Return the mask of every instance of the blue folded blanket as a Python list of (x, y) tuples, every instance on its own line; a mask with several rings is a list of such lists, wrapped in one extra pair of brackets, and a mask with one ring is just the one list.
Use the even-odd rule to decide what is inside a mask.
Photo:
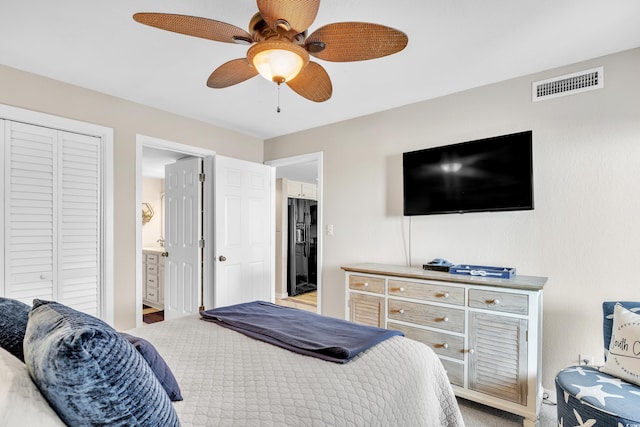
[(211, 321), (249, 336), (298, 353), (338, 363), (346, 363), (365, 350), (393, 336), (404, 335), (402, 332), (358, 324), (293, 308), (285, 307), (262, 301), (245, 303), (200, 312), (203, 320)]

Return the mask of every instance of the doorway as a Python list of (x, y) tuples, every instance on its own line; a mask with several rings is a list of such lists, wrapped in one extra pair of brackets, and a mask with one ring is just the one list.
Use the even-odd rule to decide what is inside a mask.
[[(172, 164), (181, 159), (190, 157), (205, 158), (215, 155), (213, 151), (137, 134), (136, 159), (136, 206), (140, 207), (136, 212), (136, 327), (142, 326), (147, 321), (160, 321), (165, 318), (158, 313), (164, 310), (164, 279), (163, 258), (165, 238), (164, 185), (165, 165)], [(205, 253), (211, 249), (204, 248), (201, 261), (203, 265), (198, 282), (212, 283), (211, 267), (206, 260), (213, 258)], [(202, 210), (208, 213), (212, 210), (208, 205)], [(209, 226), (204, 234), (210, 233)]]
[[(167, 267), (163, 276), (167, 283), (158, 286), (158, 293), (165, 287), (166, 295), (158, 298), (165, 304), (166, 314), (181, 316), (222, 305), (243, 302), (258, 299), (273, 301), (273, 260), (272, 237), (274, 228), (272, 224), (272, 205), (274, 172), (272, 167), (252, 162), (220, 156), (209, 150), (138, 135), (136, 150), (136, 197), (137, 207), (142, 205), (142, 170), (145, 147), (175, 153), (180, 157), (203, 158), (203, 174), (197, 177), (189, 172), (188, 182), (200, 181), (203, 185), (201, 207), (198, 211), (202, 212), (202, 233), (195, 236), (196, 227), (183, 227), (190, 230), (192, 239), (181, 241), (177, 226), (165, 228)], [(142, 326), (143, 296), (148, 296), (143, 291), (143, 268), (142, 221), (142, 209), (136, 209), (136, 326)], [(170, 251), (174, 240), (177, 245), (196, 245), (200, 248), (198, 255), (184, 259), (183, 267), (171, 268), (176, 265), (175, 251)], [(165, 223), (172, 224), (179, 216), (175, 214), (176, 204), (170, 204), (169, 186), (165, 185), (166, 213)], [(186, 282), (192, 285), (181, 288)]]
[[(318, 152), (293, 157), (283, 158), (265, 162), (276, 169), (277, 194), (276, 201), (276, 271), (275, 300), (277, 304), (299, 308), (314, 312), (321, 313), (322, 273), (322, 153)], [(310, 205), (309, 217), (301, 216), (301, 220), (289, 225), (289, 219), (293, 206)], [(300, 195), (296, 196), (287, 191), (287, 182), (297, 185), (311, 184), (313, 195), (303, 189)], [(304, 266), (295, 268), (294, 264), (299, 264), (302, 258)], [(296, 268), (301, 269), (303, 274), (296, 273)]]

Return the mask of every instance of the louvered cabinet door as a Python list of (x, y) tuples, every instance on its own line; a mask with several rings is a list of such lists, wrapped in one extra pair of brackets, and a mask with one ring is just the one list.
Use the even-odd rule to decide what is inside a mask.
[(524, 405), (527, 401), (527, 320), (479, 312), (469, 312), (469, 381), (468, 388), (479, 392)]
[(357, 323), (378, 327), (384, 327), (384, 298), (379, 296), (356, 293), (350, 293), (349, 298), (350, 316), (350, 320)]

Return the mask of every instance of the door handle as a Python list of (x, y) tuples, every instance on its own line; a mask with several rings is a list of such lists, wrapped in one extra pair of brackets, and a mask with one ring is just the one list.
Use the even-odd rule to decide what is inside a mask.
[(169, 256), (168, 252), (164, 251), (166, 252), (162, 252), (161, 255), (163, 257), (167, 257)]
[(218, 259), (220, 259), (218, 260), (222, 262), (226, 261), (227, 258), (225, 256), (221, 255), (220, 255)]

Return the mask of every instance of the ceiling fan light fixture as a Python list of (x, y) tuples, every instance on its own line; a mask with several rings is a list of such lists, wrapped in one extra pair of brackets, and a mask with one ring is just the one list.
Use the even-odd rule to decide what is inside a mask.
[(279, 40), (268, 40), (256, 43), (250, 47), (247, 53), (247, 59), (264, 78), (279, 84), (289, 81), (295, 78), (298, 74), (309, 62), (309, 56), (307, 51), (302, 47), (288, 41), (277, 39)]

